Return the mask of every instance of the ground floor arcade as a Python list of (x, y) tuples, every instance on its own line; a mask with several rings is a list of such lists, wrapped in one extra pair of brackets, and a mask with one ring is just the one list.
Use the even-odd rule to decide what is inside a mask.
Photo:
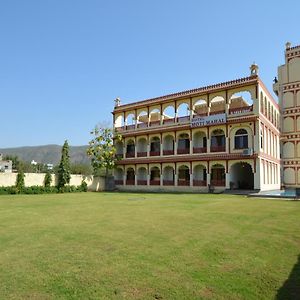
[(265, 190), (270, 190), (280, 188), (280, 167), (278, 163), (272, 162), (267, 162), (265, 159), (259, 158), (254, 159), (234, 160), (180, 162), (125, 165), (119, 165), (114, 172), (115, 184), (121, 189), (127, 189), (150, 190), (156, 187), (161, 189), (170, 190), (170, 188), (177, 190), (181, 190), (185, 187), (194, 190), (204, 190), (212, 187), (223, 190), (228, 189)]

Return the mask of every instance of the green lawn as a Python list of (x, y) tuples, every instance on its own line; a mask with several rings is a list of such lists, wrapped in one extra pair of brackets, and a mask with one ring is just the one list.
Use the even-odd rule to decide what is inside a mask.
[(251, 199), (239, 196), (220, 195), (95, 193), (44, 195), (23, 196), (0, 196), (0, 299), (219, 299), (297, 299), (300, 295), (300, 202), (275, 200)]

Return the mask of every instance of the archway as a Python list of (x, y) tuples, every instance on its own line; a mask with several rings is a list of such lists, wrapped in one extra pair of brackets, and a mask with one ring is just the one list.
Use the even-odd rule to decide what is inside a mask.
[(134, 185), (135, 183), (135, 172), (133, 168), (128, 168), (126, 174), (126, 185)]
[(157, 167), (152, 167), (150, 173), (150, 185), (160, 185), (160, 169)]
[(163, 185), (167, 185), (166, 186), (170, 185), (174, 185), (174, 181), (175, 175), (174, 168), (170, 166), (166, 166), (163, 170)]
[(249, 190), (254, 189), (254, 172), (253, 174), (252, 168), (250, 164), (245, 162), (238, 162), (231, 166), (230, 171), (230, 185), (231, 189), (245, 189)]
[(137, 171), (137, 184), (140, 185), (147, 185), (147, 171), (145, 167), (139, 167)]
[(178, 168), (178, 186), (189, 186), (190, 184), (190, 171), (188, 166), (183, 165)]
[(225, 186), (225, 169), (223, 165), (219, 164), (216, 164), (212, 166), (211, 171), (211, 185), (214, 186)]

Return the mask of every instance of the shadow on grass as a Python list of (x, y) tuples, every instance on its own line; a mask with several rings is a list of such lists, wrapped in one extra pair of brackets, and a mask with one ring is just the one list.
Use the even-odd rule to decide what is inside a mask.
[(299, 254), (297, 263), (294, 266), (288, 278), (280, 289), (278, 290), (276, 298), (278, 300), (296, 300), (300, 299), (300, 256)]

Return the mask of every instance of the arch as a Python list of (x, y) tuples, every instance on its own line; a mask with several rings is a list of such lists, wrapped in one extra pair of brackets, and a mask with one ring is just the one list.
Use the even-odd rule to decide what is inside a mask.
[(141, 137), (137, 139), (137, 156), (139, 157), (143, 157), (147, 156), (147, 141), (145, 137)]
[(294, 143), (290, 142), (287, 142), (283, 144), (283, 150), (282, 152), (283, 158), (294, 158), (295, 156), (295, 150)]
[(233, 189), (245, 189), (249, 190), (254, 189), (254, 174), (252, 168), (250, 164), (246, 162), (237, 162), (231, 166), (230, 171), (230, 188)]
[(264, 105), (264, 101), (263, 94), (264, 93), (260, 92), (260, 112), (263, 114), (265, 114), (264, 107), (265, 109)]
[(219, 164), (214, 164), (211, 168), (211, 185), (214, 186), (225, 186), (225, 168), (223, 165)]
[(119, 140), (117, 140), (116, 142), (115, 140), (116, 155), (116, 156), (123, 157), (123, 149), (124, 145), (123, 147), (123, 142)]
[(150, 173), (150, 185), (160, 185), (160, 173), (161, 173), (160, 169), (156, 166), (152, 167), (151, 166)]
[(160, 124), (160, 120), (161, 116), (160, 110), (157, 108), (155, 108), (151, 110), (149, 114), (149, 120), (151, 124), (152, 125), (156, 125)]
[(234, 149), (247, 149), (248, 147), (248, 133), (246, 129), (242, 128), (237, 130), (236, 130), (234, 138)]
[(128, 167), (130, 168), (127, 168), (126, 173), (126, 185), (134, 185), (135, 183), (135, 172), (133, 168), (132, 167)]
[(170, 106), (165, 107), (163, 111), (163, 123), (165, 124), (174, 123), (175, 121), (175, 109), (173, 105), (168, 105)]
[(171, 135), (167, 135), (163, 137), (163, 155), (173, 155), (174, 153), (174, 137)]
[(229, 114), (245, 113), (249, 112), (253, 110), (253, 101), (251, 93), (249, 91), (245, 90), (246, 91), (240, 91), (233, 94), (232, 95), (229, 100)]
[(174, 185), (175, 173), (174, 168), (171, 166), (165, 166), (163, 169), (163, 185)]
[(296, 100), (297, 106), (300, 106), (300, 89), (296, 94)]
[(186, 133), (181, 133), (178, 137), (177, 150), (177, 154), (188, 154), (190, 151), (190, 142), (189, 135)]
[(216, 96), (211, 99), (209, 104), (210, 110), (210, 114), (213, 115), (211, 114), (225, 113), (225, 99), (221, 96)]
[(193, 186), (206, 186), (207, 184), (207, 171), (205, 166), (201, 164), (197, 164), (199, 165), (195, 165), (193, 169)]
[(284, 118), (283, 123), (283, 132), (293, 132), (294, 130), (294, 121), (292, 117), (286, 117), (288, 118)]
[(184, 103), (179, 104), (177, 108), (177, 117), (184, 117), (189, 116), (189, 104), (184, 102)]
[(137, 184), (140, 185), (147, 185), (147, 169), (143, 166), (139, 167), (138, 166), (137, 173)]
[(160, 138), (156, 136), (155, 136), (151, 138), (150, 143), (150, 156), (158, 156), (160, 155), (160, 151), (161, 145)]
[(213, 152), (224, 152), (226, 147), (225, 142), (225, 134), (223, 129), (216, 129), (212, 132), (211, 137), (211, 144), (210, 151)]
[(297, 131), (300, 131), (300, 116), (298, 117), (297, 118)]
[(289, 61), (289, 80), (290, 82), (299, 81), (299, 77), (300, 61), (300, 57), (295, 57), (290, 60)]
[(206, 116), (208, 111), (207, 101), (203, 99), (199, 99), (194, 103), (193, 107), (193, 111), (196, 115), (201, 116)]
[(205, 132), (201, 131), (197, 131), (193, 133), (193, 153), (206, 153), (207, 151), (207, 138)]
[(136, 156), (135, 155), (135, 145), (134, 140), (130, 139), (129, 139), (126, 144), (126, 156), (127, 158), (132, 157)]
[(190, 184), (190, 171), (188, 166), (184, 165), (180, 165), (178, 168), (178, 186), (189, 186)]
[(284, 184), (295, 184), (296, 182), (295, 169), (293, 168), (285, 168), (283, 174), (283, 178)]
[(122, 168), (116, 168), (114, 171), (114, 180), (116, 185), (123, 185), (124, 172)]
[(124, 126), (124, 119), (123, 115), (118, 115), (117, 117), (116, 115), (115, 122), (115, 127), (118, 128), (123, 128)]
[(264, 114), (267, 118), (268, 116), (268, 102), (266, 97), (264, 97), (264, 103), (265, 107), (264, 110)]
[(130, 126), (135, 124), (135, 115), (133, 113), (129, 113), (126, 118), (125, 122), (126, 126)]
[(139, 112), (137, 116), (137, 123), (139, 128), (143, 127), (147, 127), (148, 121), (149, 119), (147, 111), (145, 111), (143, 110)]

